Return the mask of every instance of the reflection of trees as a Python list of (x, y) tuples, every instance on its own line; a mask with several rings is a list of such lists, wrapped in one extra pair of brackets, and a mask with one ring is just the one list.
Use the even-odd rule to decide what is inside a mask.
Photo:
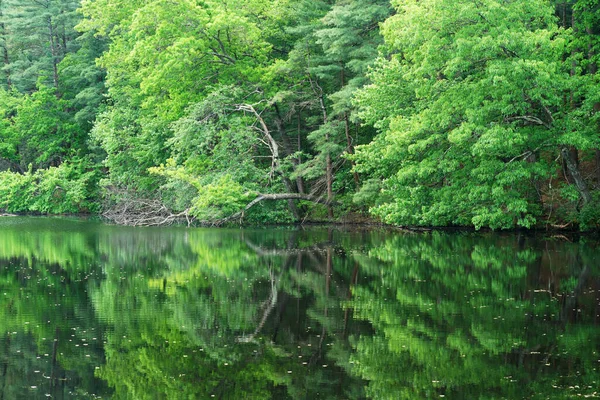
[[(53, 253), (47, 254), (40, 253), (40, 260), (31, 254), (19, 255), (13, 248), (9, 254), (15, 258), (3, 258), (4, 253), (0, 253), (0, 342), (0, 399), (19, 399), (42, 398), (48, 395), (58, 399), (68, 397), (69, 393), (104, 395), (108, 388), (100, 381), (94, 379), (94, 367), (103, 364), (102, 337), (102, 326), (96, 323), (86, 292), (89, 276), (93, 275), (93, 267), (79, 270), (70, 264), (51, 263), (43, 260), (69, 260), (86, 257), (87, 247), (84, 253), (76, 254), (76, 246), (56, 246)], [(59, 241), (47, 241), (48, 235), (42, 235), (36, 242), (37, 249), (43, 249), (52, 242), (63, 244)], [(0, 236), (0, 243), (5, 244), (14, 240), (13, 232), (4, 230)]]
[[(336, 366), (336, 359), (327, 358), (344, 336), (337, 334), (344, 325), (337, 320), (345, 314), (339, 307), (336, 268), (344, 270), (346, 261), (333, 262), (334, 245), (326, 232), (307, 235), (289, 232), (243, 231), (223, 231), (193, 230), (186, 233), (185, 250), (169, 251), (170, 256), (161, 258), (163, 265), (155, 268), (150, 280), (121, 279), (121, 265), (112, 271), (105, 266), (107, 279), (92, 294), (99, 318), (115, 323), (115, 329), (107, 336), (107, 363), (98, 374), (125, 397), (143, 398), (146, 387), (153, 387), (153, 396), (179, 398), (171, 392), (177, 387), (181, 398), (207, 398), (211, 395), (221, 398), (336, 398), (343, 390), (360, 393), (360, 385)], [(346, 296), (349, 288), (344, 287), (338, 291)], [(129, 315), (123, 319), (119, 314), (126, 309)], [(350, 348), (346, 345), (344, 357), (348, 358)]]
[[(106, 391), (93, 377), (94, 373), (114, 388), (117, 397), (178, 396), (206, 397), (211, 394), (223, 398), (264, 398), (270, 395), (279, 398), (335, 398), (340, 391), (360, 393), (360, 386), (336, 366), (337, 360), (349, 358), (349, 347), (343, 345), (343, 311), (339, 310), (339, 300), (346, 300), (348, 272), (342, 243), (333, 243), (331, 234), (326, 231), (312, 231), (308, 234), (283, 231), (140, 230), (97, 225), (88, 230), (79, 230), (74, 222), (60, 227), (42, 224), (25, 232), (19, 228), (4, 230), (0, 238), (0, 262), (4, 267), (0, 281), (11, 302), (0, 310), (0, 320), (7, 331), (17, 332), (16, 337), (8, 337), (2, 344), (14, 350), (18, 339), (23, 341), (19, 348), (30, 347), (30, 356), (21, 368), (11, 349), (11, 359), (3, 358), (4, 382), (11, 382), (11, 388), (19, 387), (26, 392), (32, 381), (40, 388), (37, 377), (23, 371), (34, 370), (51, 377), (49, 385), (64, 387), (53, 392), (57, 397), (62, 390), (101, 394)], [(39, 354), (49, 354), (46, 370), (35, 365)], [(85, 340), (88, 346), (75, 346), (73, 340)], [(36, 330), (23, 328), (26, 321)]]
[[(398, 236), (371, 250), (368, 256), (359, 257), (362, 272), (370, 277), (370, 282), (353, 290), (354, 298), (347, 304), (355, 310), (356, 317), (371, 322), (376, 334), (355, 339), (354, 372), (370, 382), (366, 393), (372, 398), (427, 398), (442, 395), (452, 398), (480, 398), (484, 394), (490, 398), (555, 397), (569, 379), (574, 379), (569, 386), (580, 385), (582, 391), (592, 369), (584, 369), (584, 365), (591, 366), (590, 346), (572, 347), (573, 343), (582, 343), (568, 334), (582, 335), (592, 348), (598, 349), (599, 339), (586, 333), (597, 321), (589, 320), (571, 324), (563, 313), (575, 304), (582, 305), (586, 297), (580, 288), (598, 284), (597, 273), (592, 276), (586, 263), (562, 263), (574, 254), (584, 260), (585, 247), (560, 245), (561, 252), (553, 251), (554, 242), (545, 242), (545, 253), (534, 249), (540, 247), (536, 239), (512, 236), (491, 239), (485, 236), (433, 234), (426, 236)], [(579, 265), (578, 270), (567, 271), (544, 264), (549, 256), (554, 258), (554, 266)], [(581, 365), (580, 377), (565, 372), (574, 365)], [(595, 311), (591, 306), (586, 312), (591, 316)]]
[(576, 395), (575, 385), (584, 394), (597, 385), (593, 369), (598, 367), (598, 274), (593, 243), (582, 239), (575, 243), (529, 237), (467, 234), (390, 235), (362, 232), (265, 230), (141, 229), (88, 225), (83, 229), (67, 224), (66, 229), (37, 226), (37, 233), (5, 228), (0, 234), (0, 389), (5, 399), (32, 397), (30, 385), (59, 398), (71, 390), (123, 398), (291, 398), (426, 398), (444, 395), (448, 398), (558, 398)]

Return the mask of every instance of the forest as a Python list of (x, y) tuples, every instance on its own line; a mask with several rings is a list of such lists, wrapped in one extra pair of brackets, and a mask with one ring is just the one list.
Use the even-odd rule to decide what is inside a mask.
[(0, 0), (0, 212), (19, 214), (99, 214), (116, 223), (132, 225), (266, 223), (375, 221), (398, 226), (451, 226), (499, 229), (540, 228), (597, 229), (600, 225), (600, 99), (598, 63), (600, 52), (600, 0), (585, 0)]

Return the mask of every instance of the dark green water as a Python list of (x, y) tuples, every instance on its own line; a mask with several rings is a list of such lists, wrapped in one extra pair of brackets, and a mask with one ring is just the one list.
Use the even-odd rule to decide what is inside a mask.
[(155, 399), (403, 399), (551, 399), (600, 397), (600, 254), (598, 243), (591, 239), (546, 238), (513, 234), (435, 233), (409, 234), (318, 229), (222, 230), (173, 228), (161, 229), (123, 228), (78, 220), (0, 217), (0, 399), (75, 398)]

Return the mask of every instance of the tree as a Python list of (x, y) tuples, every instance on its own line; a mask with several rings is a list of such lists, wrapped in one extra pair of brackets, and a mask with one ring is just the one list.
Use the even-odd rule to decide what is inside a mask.
[(80, 17), (75, 12), (80, 2), (76, 0), (59, 0), (25, 1), (3, 0), (2, 4), (4, 21), (4, 69), (11, 84), (23, 92), (32, 92), (39, 81), (59, 91), (59, 78), (58, 65), (63, 58), (77, 47), (75, 40), (77, 34), (73, 29)]
[[(553, 16), (554, 10), (547, 2), (512, 1), (502, 5), (495, 1), (475, 3), (432, 0), (423, 2), (409, 1), (397, 5), (397, 14), (386, 21), (382, 30), (391, 55), (389, 60), (380, 60), (373, 76), (373, 84), (362, 91), (358, 101), (363, 117), (383, 131), (370, 145), (361, 147), (356, 159), (358, 170), (380, 180), (382, 190), (372, 202), (375, 215), (390, 223), (408, 225), (470, 225), (503, 228), (534, 225), (542, 212), (546, 198), (542, 183), (553, 176), (556, 166), (553, 162), (557, 155), (563, 156), (573, 177), (582, 175), (567, 149), (567, 145), (592, 146), (596, 139), (584, 126), (585, 116), (565, 103), (565, 95), (588, 89), (585, 82), (570, 75), (562, 59), (569, 34), (557, 27)], [(577, 178), (566, 190), (574, 190), (588, 204), (590, 197), (585, 180)]]

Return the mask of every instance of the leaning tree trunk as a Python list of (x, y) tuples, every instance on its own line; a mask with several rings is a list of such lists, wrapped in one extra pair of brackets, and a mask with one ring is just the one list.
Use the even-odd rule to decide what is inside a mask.
[(238, 219), (242, 221), (247, 211), (260, 202), (267, 200), (303, 200), (321, 204), (331, 207), (334, 203), (320, 197), (316, 197), (311, 195), (296, 193), (283, 193), (281, 194), (258, 194), (256, 198), (247, 204), (244, 209), (230, 216), (214, 221), (208, 221), (215, 225), (220, 225)]
[[(261, 130), (266, 139), (271, 152), (272, 162), (272, 171), (280, 176), (285, 187), (288, 192), (294, 192), (292, 183), (288, 177), (282, 172), (279, 153), (279, 146), (271, 134), (269, 129), (261, 115), (256, 110), (252, 105), (242, 104), (237, 106), (238, 110), (252, 113), (257, 119), (261, 127)], [(296, 222), (300, 220), (300, 214), (293, 199), (294, 198), (288, 198), (288, 206)]]
[(577, 165), (576, 161), (573, 157), (571, 152), (569, 148), (565, 146), (561, 148), (561, 154), (568, 170), (575, 183), (576, 186), (580, 194), (583, 199), (585, 206), (591, 202), (591, 195), (589, 189), (582, 176)]

